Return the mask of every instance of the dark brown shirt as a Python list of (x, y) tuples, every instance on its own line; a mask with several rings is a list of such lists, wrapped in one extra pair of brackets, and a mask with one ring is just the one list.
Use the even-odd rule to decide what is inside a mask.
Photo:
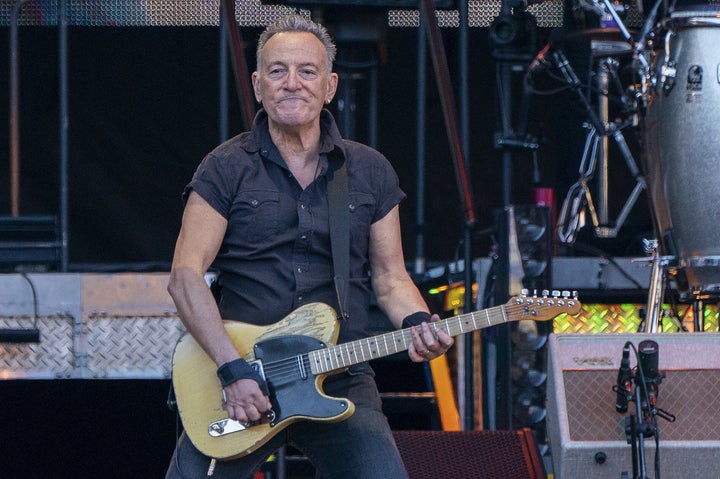
[(266, 113), (261, 110), (257, 115), (251, 132), (241, 134), (219, 146), (203, 160), (184, 193), (185, 198), (193, 189), (229, 221), (226, 234), (213, 266), (218, 270), (221, 291), (220, 310), (223, 318), (264, 325), (276, 322), (301, 305), (318, 301), (325, 302), (338, 310), (334, 285), (329, 233), (326, 174), (329, 158), (344, 158), (347, 163), (351, 226), (350, 283), (348, 302), (349, 320), (341, 323), (339, 342), (367, 337), (370, 285), (368, 253), (370, 225), (382, 218), (405, 197), (398, 184), (397, 176), (385, 157), (365, 145), (342, 139), (331, 114), (324, 110), (322, 114), (321, 157), (319, 176), (305, 190), (300, 187), (272, 142), (269, 134)]

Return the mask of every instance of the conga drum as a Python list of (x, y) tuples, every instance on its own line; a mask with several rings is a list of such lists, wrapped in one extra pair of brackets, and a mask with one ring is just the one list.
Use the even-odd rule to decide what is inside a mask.
[(680, 280), (679, 287), (704, 292), (720, 291), (720, 7), (698, 7), (685, 7), (670, 14), (667, 37), (657, 39), (657, 50), (654, 62), (655, 88), (649, 99), (643, 122), (643, 160), (647, 178), (647, 186), (662, 254), (676, 257)]

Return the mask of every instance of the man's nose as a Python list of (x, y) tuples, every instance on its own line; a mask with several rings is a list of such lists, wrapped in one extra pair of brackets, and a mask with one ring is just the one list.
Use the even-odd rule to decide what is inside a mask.
[(286, 78), (286, 88), (293, 90), (298, 88), (300, 84), (300, 78), (298, 72), (294, 70), (290, 70)]

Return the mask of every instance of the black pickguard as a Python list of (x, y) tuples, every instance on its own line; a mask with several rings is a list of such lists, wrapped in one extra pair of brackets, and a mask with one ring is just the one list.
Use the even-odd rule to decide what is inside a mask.
[(262, 362), (275, 414), (274, 424), (293, 417), (306, 417), (312, 419), (329, 419), (344, 413), (350, 407), (347, 399), (325, 397), (316, 386), (317, 376), (311, 373), (307, 356), (308, 352), (326, 347), (324, 343), (314, 338), (300, 335), (288, 335), (263, 340), (254, 346), (255, 357)]

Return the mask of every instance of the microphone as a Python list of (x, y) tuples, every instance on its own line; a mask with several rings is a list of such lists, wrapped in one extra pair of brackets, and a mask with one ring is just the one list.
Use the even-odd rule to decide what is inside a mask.
[(650, 340), (646, 340), (639, 343), (638, 347), (639, 363), (643, 375), (648, 404), (653, 408), (655, 407), (658, 394), (658, 386), (662, 379), (658, 369), (659, 348), (657, 342)]
[(617, 388), (616, 411), (619, 413), (626, 413), (628, 409), (628, 399), (631, 394), (632, 382), (632, 371), (630, 367), (630, 342), (626, 342), (623, 349), (621, 361), (617, 379)]
[(567, 33), (564, 28), (557, 28), (552, 31), (549, 37), (548, 42), (543, 48), (535, 57), (530, 64), (528, 68), (528, 74), (538, 73), (547, 69), (552, 63), (552, 53), (563, 41)]

